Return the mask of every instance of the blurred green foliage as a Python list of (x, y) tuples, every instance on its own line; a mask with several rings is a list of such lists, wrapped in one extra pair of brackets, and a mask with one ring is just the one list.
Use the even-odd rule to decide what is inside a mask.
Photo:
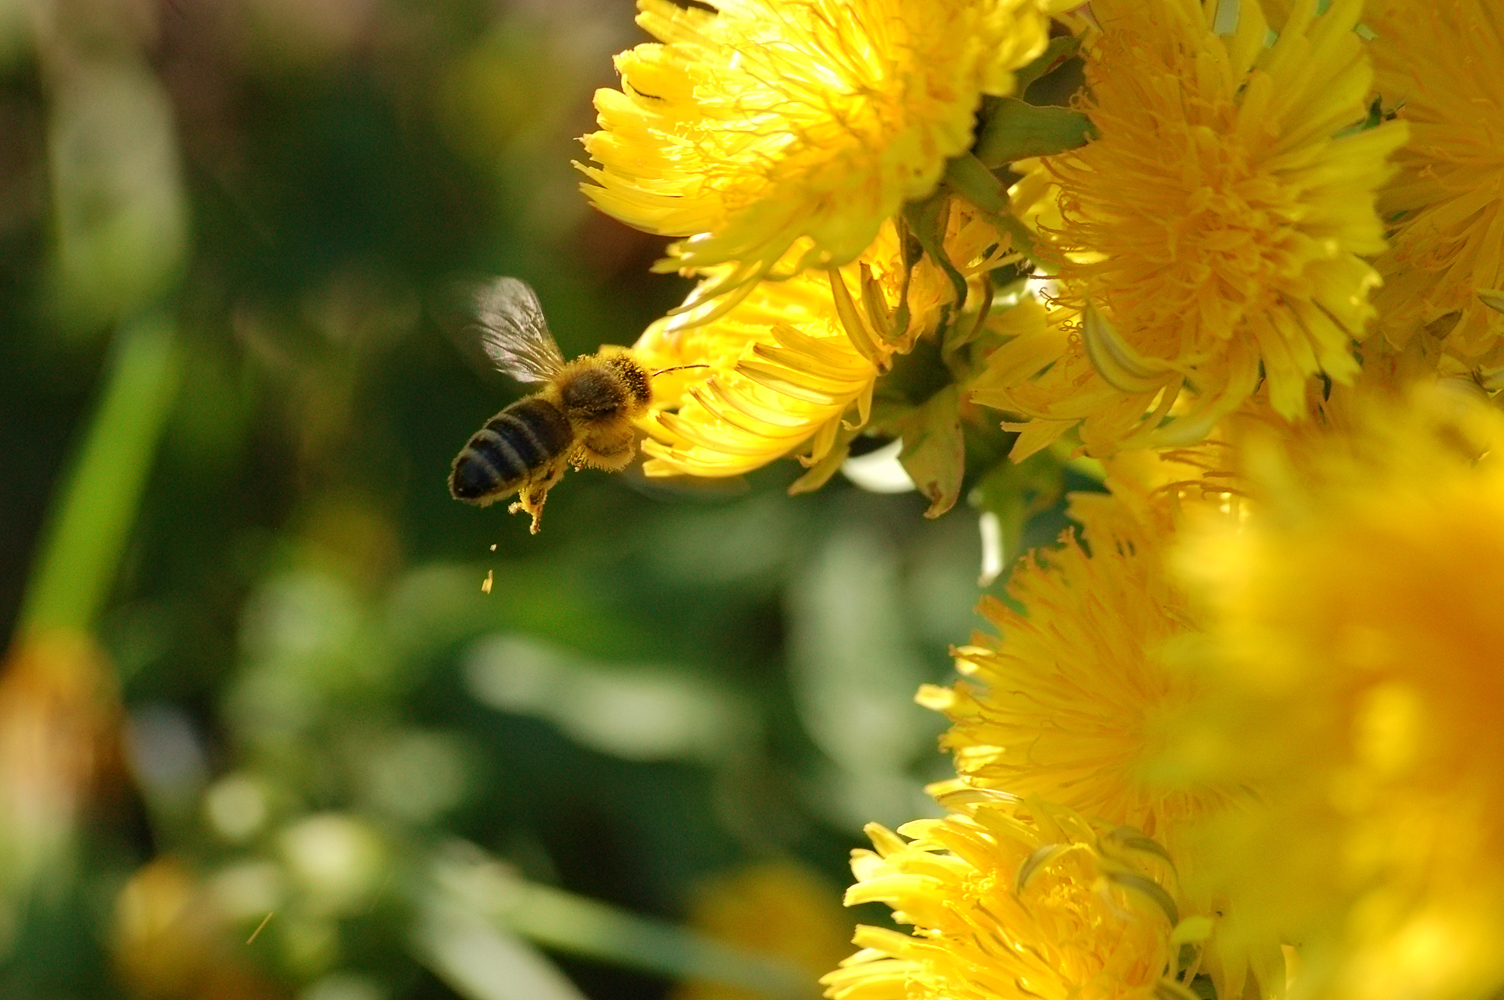
[[(934, 745), (943, 721), (912, 704), (916, 686), (948, 676), (947, 644), (967, 640), (981, 554), (975, 514), (960, 508), (931, 525), (917, 494), (866, 494), (839, 477), (818, 494), (787, 498), (792, 462), (755, 475), (746, 489), (669, 489), (626, 476), (574, 472), (551, 496), (541, 536), (529, 537), (524, 519), (453, 503), (444, 489), (450, 460), (471, 432), (520, 390), (469, 366), (432, 308), (459, 276), (512, 273), (535, 284), (567, 354), (628, 342), (686, 291), (677, 279), (647, 273), (663, 244), (587, 211), (570, 164), (593, 121), (590, 93), (614, 82), (609, 55), (637, 41), (625, 1), (488, 4), (474, 0), (74, 1), (0, 7), (0, 511), (0, 622), (12, 652), (0, 728), (105, 734), (82, 771), (46, 771), (23, 740), (2, 742), (6, 802), (58, 820), (12, 830), (0, 917), (0, 996), (299, 997), (305, 1000), (665, 995), (676, 976), (719, 978), (779, 996), (814, 996), (817, 988), (775, 957), (728, 951), (678, 928), (706, 882), (757, 860), (794, 858), (839, 891), (864, 821), (894, 824), (934, 811), (920, 787), (947, 770)], [(82, 654), (26, 653), (27, 622), (83, 630), (101, 652), (98, 685), (58, 686), (93, 662)], [(128, 339), (141, 322), (155, 323), (168, 368), (140, 369)], [(1058, 513), (1007, 539), (1009, 552), (1058, 531)]]

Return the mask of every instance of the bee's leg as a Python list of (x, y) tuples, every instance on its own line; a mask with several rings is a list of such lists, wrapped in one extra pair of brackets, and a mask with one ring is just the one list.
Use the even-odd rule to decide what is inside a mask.
[(635, 429), (629, 425), (618, 430), (596, 432), (585, 437), (572, 456), (570, 461), (577, 467), (591, 467), (611, 471), (618, 471), (629, 465), (635, 455)]
[(548, 492), (563, 476), (566, 466), (565, 461), (556, 461), (539, 471), (535, 477), (521, 486), (518, 500), (509, 506), (509, 513), (525, 512), (531, 515), (532, 521), (530, 528), (530, 534), (539, 534), (542, 509)]

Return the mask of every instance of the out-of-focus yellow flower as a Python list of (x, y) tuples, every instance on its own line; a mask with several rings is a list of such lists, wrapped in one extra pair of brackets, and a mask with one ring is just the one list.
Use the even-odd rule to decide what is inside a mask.
[(170, 856), (161, 856), (134, 872), (115, 897), (112, 940), (115, 969), (134, 996), (156, 1000), (283, 1000), (288, 994), (251, 966), (243, 938), (231, 939), (228, 920), (209, 890), (182, 862)]
[(0, 828), (0, 961), (10, 955), (16, 927), (25, 926), (20, 916), (59, 886), (67, 884), (75, 868), (79, 817), (91, 796), (120, 781), (120, 711), (110, 665), (93, 640), (83, 634), (56, 630), (20, 639), (0, 663), (0, 815), (5, 817)]
[(1206, 638), (1198, 688), (1177, 742), (1179, 764), (1206, 780), (1244, 784), (1258, 791), (1260, 807), (1214, 817), (1194, 846), (1204, 874), (1226, 887), (1251, 929), (1301, 942), (1305, 994), (1359, 1000), (1400, 997), (1434, 1000), (1495, 995), (1504, 983), (1504, 855), (1504, 624), (1498, 603), (1504, 587), (1504, 418), (1476, 398), (1432, 387), (1403, 402), (1374, 393), (1348, 400), (1338, 393), (1326, 415), (1330, 430), (1250, 437), (1243, 447), (1242, 477), (1262, 510), (1237, 528), (1211, 520), (1177, 558), (1188, 590), (1201, 596)]
[(1404, 125), (1392, 123), (1357, 131), (1373, 72), (1355, 32), (1359, 0), (1336, 0), (1321, 16), (1313, 16), (1314, 0), (1302, 0), (1271, 46), (1258, 1), (1244, 0), (1231, 34), (1215, 22), (1228, 5), (1209, 0), (1108, 1), (1092, 4), (1103, 29), (1086, 44), (1089, 97), (1084, 106), (1101, 135), (1077, 150), (1041, 160), (1031, 168), (1058, 186), (1061, 208), (1058, 227), (1042, 220), (1041, 232), (1058, 257), (1058, 297), (1081, 318), (1050, 363), (1025, 374), (1031, 384), (997, 385), (983, 402), (1064, 428), (1079, 421), (1087, 450), (1103, 455), (1118, 447), (1180, 444), (1198, 438), (1262, 386), (1277, 412), (1290, 419), (1306, 413), (1305, 381), (1317, 371), (1346, 383), (1358, 372), (1351, 347), (1375, 312), (1367, 298), (1379, 276), (1361, 257), (1385, 248), (1372, 194), (1387, 173), (1386, 156), (1405, 139)]
[(639, 24), (658, 39), (617, 57), (623, 90), (600, 90), (595, 98), (602, 130), (584, 138), (586, 151), (600, 165), (580, 167), (591, 180), (583, 189), (597, 207), (636, 228), (685, 239), (673, 245), (662, 271), (734, 263), (700, 286), (683, 309), (764, 278), (777, 266), (779, 276), (852, 262), (905, 201), (925, 197), (936, 187), (948, 158), (966, 151), (973, 142), (974, 115), (983, 94), (1010, 94), (1014, 71), (1044, 50), (1048, 24), (1038, 0), (714, 0), (715, 11), (658, 0), (639, 0)]
[(874, 823), (866, 828), (876, 851), (853, 851), (852, 869), (859, 881), (846, 892), (847, 905), (879, 901), (893, 908), (895, 921), (913, 925), (912, 933), (860, 925), (854, 940), (862, 949), (822, 980), (832, 1000), (1091, 1000), (1150, 997), (1171, 968), (1172, 902), (1159, 880), (1166, 866), (1144, 851), (1142, 868), (1103, 857), (1097, 832), (1067, 811), (999, 801), (964, 804), (947, 818), (906, 823), (897, 835)]
[[(954, 312), (956, 291), (943, 270), (926, 255), (910, 270), (895, 226), (889, 221), (861, 259), (840, 269), (804, 273), (786, 281), (761, 283), (726, 315), (704, 324), (674, 331), (668, 318), (651, 325), (634, 347), (645, 364), (654, 368), (705, 364), (710, 369), (667, 372), (655, 379), (654, 409), (644, 421), (647, 475), (731, 476), (746, 472), (806, 447), (799, 460), (810, 467), (832, 453), (844, 426), (849, 432), (867, 423), (875, 383), (894, 355), (908, 352), (919, 337), (935, 332), (948, 308)], [(1006, 261), (1008, 242), (973, 209), (953, 204), (944, 245), (948, 256), (977, 289), (980, 275)]]
[[(787, 861), (757, 863), (708, 884), (698, 895), (690, 913), (690, 925), (712, 937), (762, 955), (781, 957), (809, 973), (811, 983), (848, 953), (853, 921), (841, 911), (831, 885), (805, 868)], [(766, 1000), (762, 995), (718, 983), (694, 981), (682, 983), (670, 995), (673, 1000)]]
[(1375, 261), (1385, 283), (1374, 299), (1380, 311), (1379, 326), (1389, 340), (1400, 345), (1423, 329), (1445, 340), (1445, 350), (1461, 360), (1493, 366), (1504, 361), (1504, 315), (1479, 299), (1479, 291), (1504, 289), (1504, 34), (1504, 11), (1495, 0), (1435, 0), (1431, 2), (1381, 3), (1364, 20), (1378, 34), (1372, 45), (1378, 95), (1409, 125), (1410, 139), (1397, 155), (1398, 174), (1380, 191), (1379, 208), (1384, 219), (1392, 220), (1391, 248)]

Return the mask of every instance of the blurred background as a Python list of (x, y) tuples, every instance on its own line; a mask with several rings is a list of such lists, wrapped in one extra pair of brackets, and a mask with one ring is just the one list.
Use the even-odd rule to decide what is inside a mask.
[[(615, 84), (611, 55), (642, 40), (625, 0), (0, 0), (0, 631), (8, 651), (0, 681), (0, 996), (340, 1000), (817, 997), (814, 979), (846, 954), (853, 923), (887, 919), (838, 905), (864, 822), (895, 824), (934, 811), (920, 789), (949, 771), (934, 745), (944, 721), (911, 702), (917, 685), (949, 677), (947, 646), (969, 637), (981, 555), (977, 516), (963, 507), (930, 524), (916, 495), (867, 493), (840, 476), (814, 496), (784, 496), (800, 468), (788, 461), (727, 489), (665, 490), (624, 476), (572, 472), (550, 496), (541, 536), (523, 518), (452, 502), (444, 485), (452, 457), (482, 422), (523, 390), (469, 364), (432, 307), (458, 277), (512, 273), (535, 285), (567, 355), (627, 343), (686, 292), (681, 279), (648, 274), (663, 245), (587, 209), (574, 168), (595, 88)], [(1047, 516), (1030, 529), (1042, 541), (1060, 526)]]

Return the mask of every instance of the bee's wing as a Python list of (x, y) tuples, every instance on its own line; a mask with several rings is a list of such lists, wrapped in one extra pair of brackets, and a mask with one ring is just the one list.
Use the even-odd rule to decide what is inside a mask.
[(566, 363), (560, 349), (549, 330), (537, 297), (529, 285), (515, 278), (501, 277), (480, 286), (475, 293), (476, 318), (483, 350), (498, 369), (522, 382), (545, 382), (556, 376)]

